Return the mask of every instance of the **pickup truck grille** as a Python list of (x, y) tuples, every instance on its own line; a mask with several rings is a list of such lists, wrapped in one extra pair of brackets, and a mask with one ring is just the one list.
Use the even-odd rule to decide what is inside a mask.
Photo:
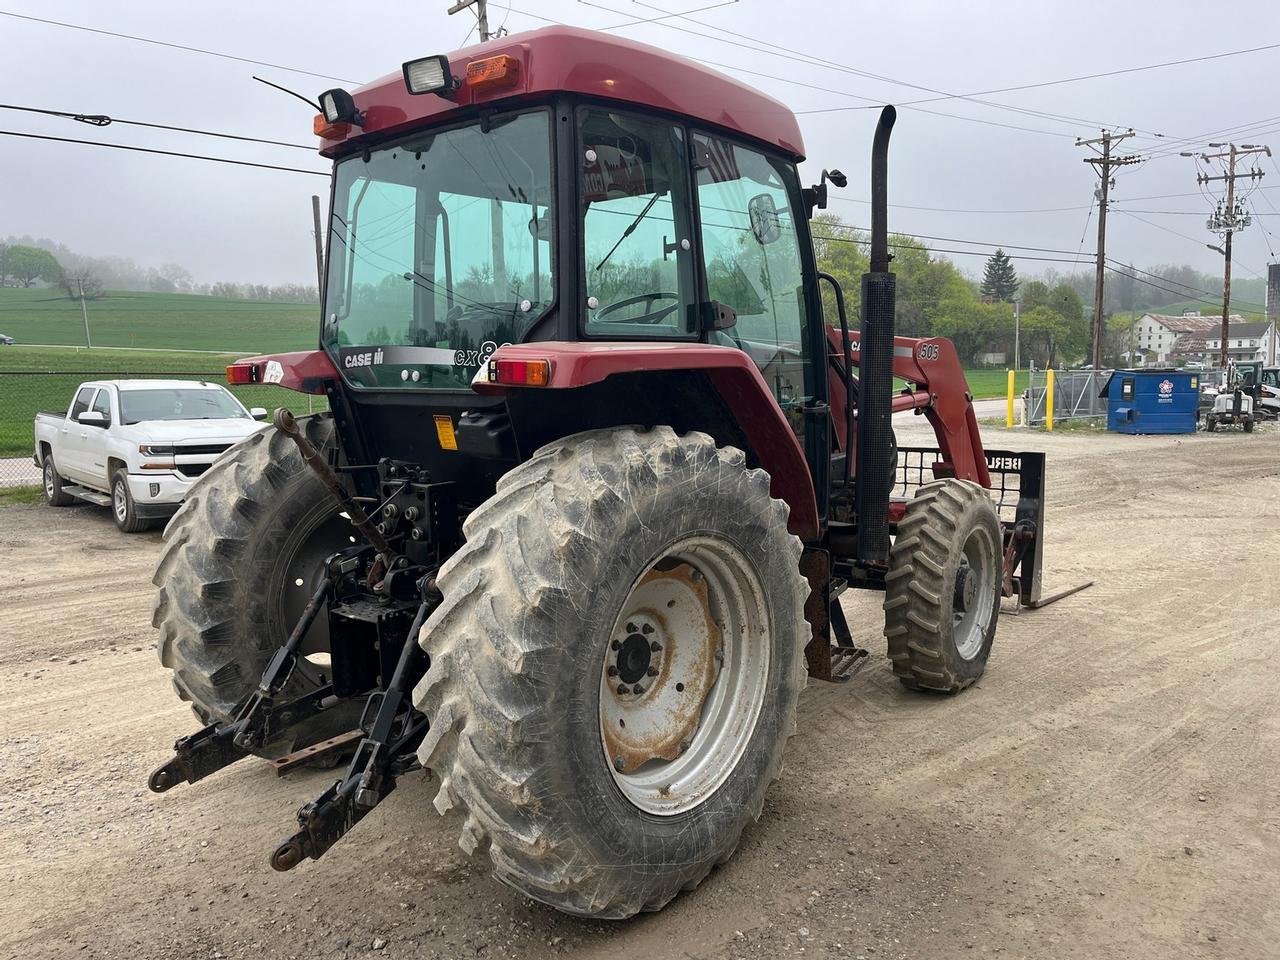
[(230, 448), (232, 444), (228, 443), (221, 443), (217, 444), (204, 444), (200, 445), (192, 444), (182, 444), (175, 447), (176, 454), (192, 456), (197, 455), (208, 455), (216, 457)]
[(193, 479), (200, 476), (210, 468), (213, 462), (233, 444), (227, 443), (216, 444), (183, 444), (175, 445), (176, 470), (183, 476)]

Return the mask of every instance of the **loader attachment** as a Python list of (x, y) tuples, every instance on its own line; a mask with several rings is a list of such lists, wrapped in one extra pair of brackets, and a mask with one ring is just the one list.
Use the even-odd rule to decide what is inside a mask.
[[(1018, 608), (1036, 609), (1092, 586), (1092, 580), (1047, 596), (1042, 595), (1046, 455), (1041, 452), (997, 450), (987, 449), (984, 454), (990, 478), (989, 493), (999, 515), (1003, 537), (1003, 596), (1016, 598)], [(940, 449), (931, 447), (902, 447), (899, 452), (893, 495), (897, 498), (912, 496), (918, 487), (945, 475)]]

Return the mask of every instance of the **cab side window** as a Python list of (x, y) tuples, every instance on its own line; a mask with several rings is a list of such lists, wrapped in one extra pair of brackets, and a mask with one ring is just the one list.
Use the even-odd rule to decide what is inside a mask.
[(69, 417), (72, 421), (77, 420), (80, 414), (85, 412), (89, 409), (94, 393), (94, 388), (90, 387), (84, 387), (78, 391), (70, 411)]
[(687, 148), (681, 129), (669, 123), (610, 110), (588, 109), (580, 112), (580, 143), (582, 154), (582, 217), (587, 305), (586, 332), (590, 335), (627, 338), (691, 337), (696, 331), (693, 306), (696, 301)]
[(91, 409), (102, 414), (104, 418), (104, 425), (110, 426), (111, 422), (111, 415), (110, 394), (108, 389), (104, 388), (99, 390)]
[(737, 346), (752, 358), (785, 411), (795, 421), (800, 407), (813, 396), (806, 330), (808, 318), (803, 286), (801, 250), (793, 198), (797, 192), (790, 169), (757, 151), (712, 135), (698, 134), (693, 137), (693, 161), (697, 174), (697, 198), (709, 298), (734, 307), (738, 320), (733, 328), (715, 333), (714, 341)]

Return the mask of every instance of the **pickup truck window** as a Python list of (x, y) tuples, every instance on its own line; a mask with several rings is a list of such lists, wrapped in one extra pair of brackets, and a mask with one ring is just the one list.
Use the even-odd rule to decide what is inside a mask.
[(111, 425), (110, 395), (108, 389), (100, 389), (94, 401), (91, 409), (102, 414), (105, 419), (105, 425)]
[(230, 394), (219, 388), (158, 388), (120, 391), (121, 420), (125, 425), (146, 421), (211, 419), (245, 419), (249, 415)]
[(76, 420), (80, 414), (87, 411), (94, 393), (94, 388), (90, 387), (82, 387), (77, 393), (69, 414), (69, 419)]

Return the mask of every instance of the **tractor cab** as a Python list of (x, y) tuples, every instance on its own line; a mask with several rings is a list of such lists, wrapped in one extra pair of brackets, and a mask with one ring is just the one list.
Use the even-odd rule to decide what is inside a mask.
[[(717, 344), (744, 352), (759, 371), (801, 444), (805, 438), (804, 406), (825, 401), (825, 350), (806, 200), (795, 168), (804, 151), (793, 115), (777, 101), (724, 76), (635, 43), (565, 27), (555, 27), (405, 64), (401, 72), (354, 91), (327, 91), (315, 128), (335, 165), (321, 344), (340, 376), (339, 391), (366, 433), (370, 459), (387, 456), (429, 463), (443, 475), (465, 477), (481, 500), (519, 454), (518, 435), (544, 442), (557, 428), (552, 423), (519, 423), (513, 435), (506, 420), (542, 420), (513, 404), (477, 398), (472, 381), (496, 375), (487, 362), (502, 346), (535, 342)], [(462, 450), (484, 448), (492, 462), (476, 468), (437, 444), (436, 431), (402, 432), (386, 425), (411, 410), (416, 417), (448, 417)], [(625, 401), (641, 415), (664, 398), (638, 395)]]

